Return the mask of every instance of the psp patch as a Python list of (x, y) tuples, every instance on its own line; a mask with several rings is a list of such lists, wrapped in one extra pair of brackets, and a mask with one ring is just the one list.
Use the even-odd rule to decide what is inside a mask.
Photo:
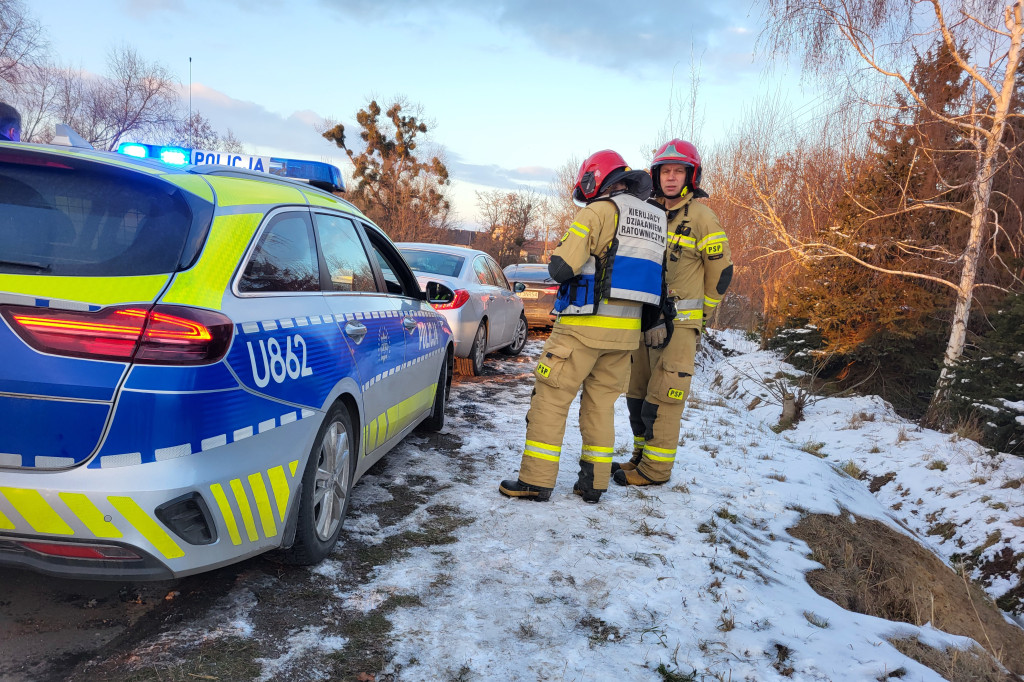
[(708, 245), (705, 250), (708, 255), (722, 254), (724, 245), (721, 243)]
[(538, 363), (536, 371), (540, 376), (545, 378), (549, 377), (551, 371), (550, 367), (542, 363)]
[(681, 400), (684, 398), (685, 392), (679, 389), (669, 389), (668, 396), (670, 399)]

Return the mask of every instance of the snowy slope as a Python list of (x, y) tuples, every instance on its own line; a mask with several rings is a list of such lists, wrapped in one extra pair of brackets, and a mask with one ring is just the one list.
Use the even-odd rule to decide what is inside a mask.
[[(932, 432), (917, 432), (876, 398), (828, 399), (813, 404), (796, 430), (772, 433), (780, 408), (768, 405), (746, 408), (762, 390), (749, 377), (796, 371), (729, 333), (724, 338), (741, 354), (726, 358), (705, 356), (684, 419), (679, 459), (669, 485), (639, 490), (613, 486), (598, 505), (587, 505), (571, 493), (581, 442), (573, 406), (558, 484), (549, 504), (500, 497), (496, 484), (518, 470), (531, 384), (529, 358), (502, 361), (500, 378), (456, 384), (446, 432), (462, 439), (458, 452), (438, 453), (426, 439), (412, 439), (388, 456), (395, 468), (431, 475), (443, 484), (429, 503), (455, 506), (475, 521), (457, 531), (458, 543), (414, 549), (407, 558), (378, 568), (371, 582), (340, 596), (347, 608), (372, 609), (393, 595), (415, 595), (421, 604), (392, 612), (394, 660), (386, 671), (398, 679), (661, 680), (656, 668), (728, 679), (871, 680), (902, 667), (905, 679), (935, 680), (940, 677), (894, 650), (885, 638), (914, 635), (933, 645), (965, 644), (964, 640), (932, 630), (846, 612), (811, 590), (802, 574), (816, 567), (805, 544), (786, 533), (804, 511), (838, 513), (841, 507), (899, 529), (890, 512), (922, 534), (947, 517), (957, 524), (949, 541), (931, 535), (934, 548), (944, 557), (983, 542), (999, 529), (1000, 539), (989, 550), (1024, 547), (1024, 528), (1014, 525), (1024, 490), (998, 486), (1024, 476), (1024, 459), (987, 457), (975, 444)], [(355, 509), (345, 528), (362, 541), (376, 542), (423, 521), (424, 509), (385, 531), (371, 514), (359, 515), (359, 498), (388, 496), (370, 477), (357, 487)], [(836, 469), (848, 459), (874, 474), (899, 472), (875, 498), (865, 484)], [(631, 443), (624, 401), (619, 401), (616, 420), (618, 450), (625, 456)], [(785, 678), (774, 667), (778, 645), (790, 649), (794, 676)], [(339, 568), (330, 560), (315, 571), (329, 579)], [(989, 590), (997, 597), (1009, 586), (996, 580)], [(538, 354), (541, 344), (532, 341), (525, 353)]]

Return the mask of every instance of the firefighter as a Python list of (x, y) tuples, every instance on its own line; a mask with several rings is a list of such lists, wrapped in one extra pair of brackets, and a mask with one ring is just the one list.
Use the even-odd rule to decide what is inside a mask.
[(675, 319), (667, 325), (668, 341), (663, 349), (643, 344), (633, 353), (627, 403), (634, 440), (633, 456), (628, 462), (613, 464), (613, 479), (620, 485), (660, 485), (669, 480), (677, 451), (681, 417), (690, 388), (699, 336), (704, 329), (708, 317), (721, 300), (731, 281), (733, 270), (727, 236), (713, 211), (695, 199), (709, 196), (700, 187), (702, 165), (697, 149), (689, 142), (673, 139), (657, 150), (651, 168), (655, 200), (666, 208), (668, 223), (665, 282), (669, 304), (675, 309)]
[(18, 111), (10, 105), (0, 102), (0, 141), (10, 141), (19, 142), (21, 130), (21, 117)]
[(535, 385), (527, 420), (526, 438), (518, 479), (503, 480), (498, 488), (503, 495), (548, 501), (556, 481), (569, 406), (582, 387), (579, 422), (583, 442), (579, 474), (572, 490), (587, 502), (596, 503), (609, 484), (614, 444), (614, 403), (627, 386), (631, 353), (640, 345), (642, 305), (659, 305), (662, 299), (662, 271), (668, 229), (663, 208), (646, 203), (651, 191), (651, 179), (645, 171), (632, 171), (618, 153), (605, 149), (586, 158), (578, 173), (572, 197), (582, 208), (554, 251), (549, 266), (550, 276), (560, 284), (554, 308), (558, 316), (535, 369)]

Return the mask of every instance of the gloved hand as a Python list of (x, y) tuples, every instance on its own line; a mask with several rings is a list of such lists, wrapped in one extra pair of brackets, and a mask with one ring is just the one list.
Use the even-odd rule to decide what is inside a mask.
[(660, 349), (666, 345), (668, 338), (667, 330), (664, 322), (659, 324), (644, 332), (644, 341), (647, 346), (654, 349)]

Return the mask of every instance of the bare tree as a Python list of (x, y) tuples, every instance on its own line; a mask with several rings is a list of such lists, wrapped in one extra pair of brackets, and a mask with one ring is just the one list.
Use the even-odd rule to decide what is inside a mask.
[(545, 247), (542, 259), (546, 263), (549, 257), (548, 249), (551, 243), (566, 234), (579, 208), (572, 199), (572, 194), (581, 162), (576, 156), (572, 156), (555, 170), (555, 175), (547, 187), (548, 198), (545, 204), (545, 211), (538, 224), (536, 238), (543, 240)]
[(133, 47), (123, 46), (111, 52), (108, 61), (109, 75), (100, 89), (101, 101), (106, 111), (101, 132), (96, 141), (110, 150), (116, 149), (124, 137), (130, 134), (145, 136), (159, 131), (174, 123), (179, 98), (175, 82), (170, 73), (163, 65), (142, 59)]
[[(990, 210), (993, 194), (993, 179), (1002, 160), (1012, 156), (1005, 139), (1009, 122), (1020, 114), (1011, 110), (1024, 54), (1024, 0), (951, 0), (767, 0), (769, 20), (761, 39), (768, 52), (779, 55), (802, 54), (806, 72), (833, 80), (845, 73), (852, 62), (867, 66), (871, 72), (902, 93), (908, 106), (917, 110), (918, 118), (927, 117), (955, 129), (969, 148), (972, 169), (965, 184), (970, 196), (965, 205), (916, 203), (906, 210), (947, 210), (968, 218), (970, 226), (967, 242), (955, 257), (959, 276), (948, 280), (925, 273), (892, 270), (871, 264), (829, 244), (800, 245), (830, 251), (833, 255), (851, 258), (867, 267), (883, 272), (926, 279), (948, 287), (957, 295), (942, 371), (932, 401), (932, 415), (944, 400), (952, 368), (963, 352), (971, 306), (977, 289), (992, 284), (976, 281), (982, 247), (1000, 233)], [(968, 79), (968, 94), (961, 110), (953, 114), (932, 106), (910, 77), (914, 57), (935, 41), (941, 42)], [(953, 245), (941, 245), (951, 252)]]
[(222, 138), (213, 127), (212, 123), (199, 111), (194, 111), (191, 115), (187, 115), (183, 118), (179, 118), (172, 123), (169, 133), (165, 139), (166, 143), (203, 150), (231, 151), (223, 149)]
[(544, 211), (544, 202), (537, 192), (527, 187), (511, 192), (496, 190), (476, 193), (478, 206), (484, 219), (488, 236), (486, 248), (496, 259), (503, 266), (519, 261), (521, 249), (526, 240), (533, 232)]
[(20, 0), (0, 0), (0, 94), (4, 85), (17, 86), (25, 75), (25, 71), (40, 64), (46, 50), (46, 43), (40, 24), (33, 18)]

